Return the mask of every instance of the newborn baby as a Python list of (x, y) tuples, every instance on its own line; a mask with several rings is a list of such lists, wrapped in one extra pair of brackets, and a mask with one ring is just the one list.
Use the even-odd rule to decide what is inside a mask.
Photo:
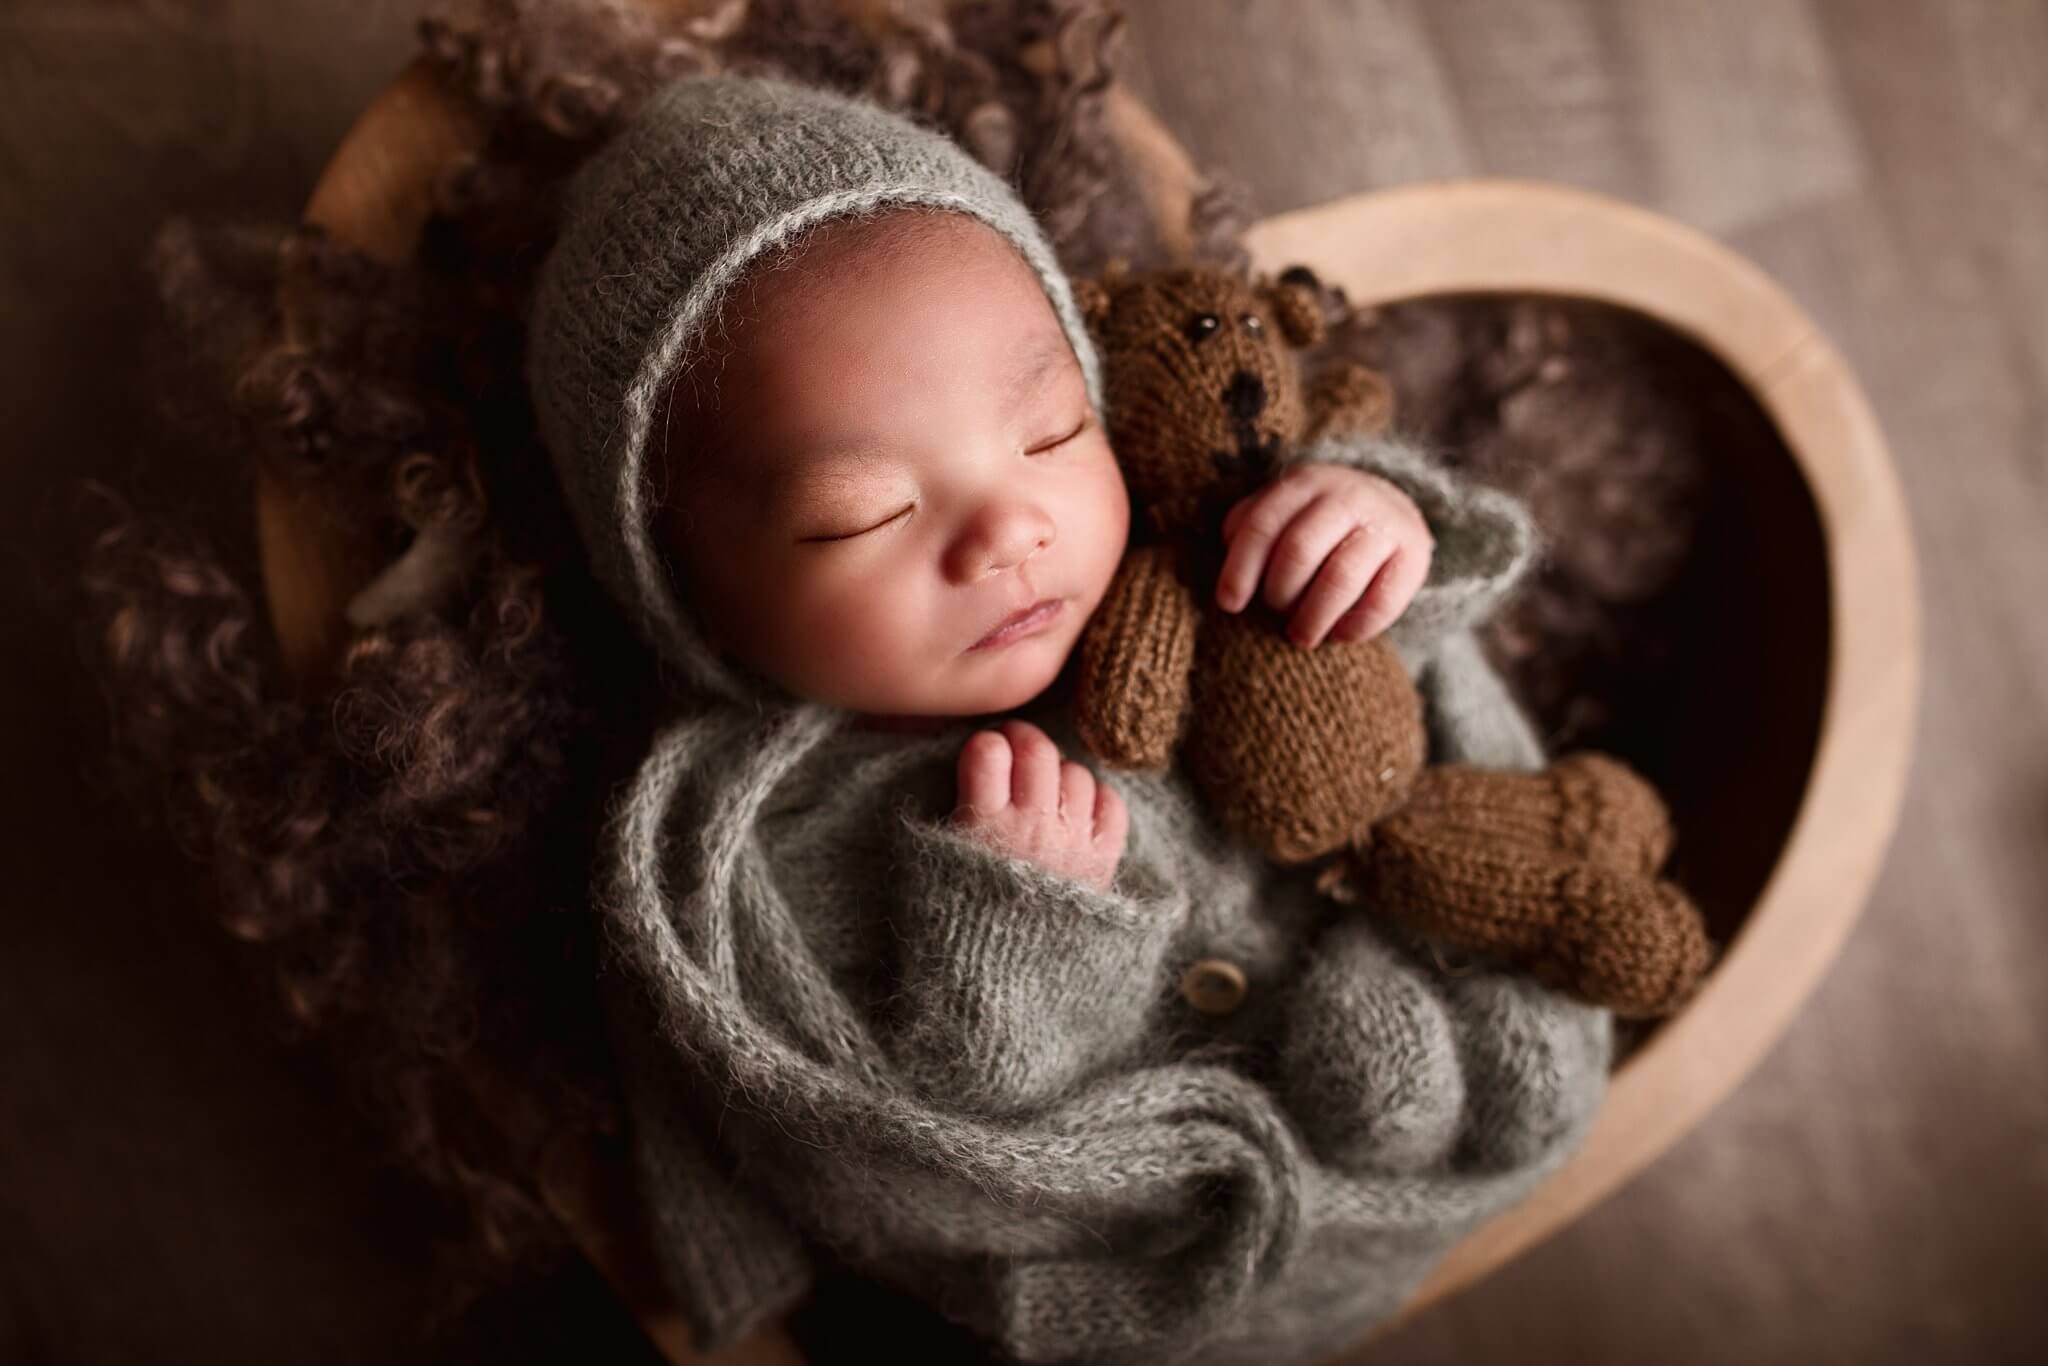
[[(704, 77), (667, 86), (575, 179), (535, 291), (527, 366), (536, 414), (594, 568), (651, 648), (673, 703), (609, 824), (595, 894), (606, 923), (606, 1002), (653, 1250), (701, 1350), (733, 1342), (790, 1309), (828, 1257), (901, 1288), (1020, 1361), (1295, 1361), (1333, 1352), (1391, 1313), (1458, 1235), (1523, 1195), (1582, 1138), (1605, 1087), (1611, 1018), (1507, 973), (1443, 974), (1427, 955), (1226, 837), (1179, 773), (1096, 775), (1078, 755), (1061, 703), (1061, 672), (1124, 550), (1131, 509), (1104, 431), (1100, 362), (1048, 243), (1008, 186), (944, 138), (862, 101), (766, 80)], [(1531, 527), (1512, 501), (1458, 484), (1410, 445), (1352, 436), (1304, 452), (1231, 514), (1220, 601), (1281, 606), (1299, 645), (1384, 631), (1415, 674), (1438, 759), (1533, 768), (1542, 752), (1469, 632), (1534, 554)]]
[[(671, 491), (656, 537), (681, 568), (711, 638), (728, 656), (793, 693), (860, 712), (867, 724), (905, 728), (946, 718), (1007, 713), (1041, 696), (1060, 673), (1124, 553), (1130, 517), (1125, 487), (1074, 350), (1033, 270), (997, 231), (971, 217), (924, 208), (898, 208), (814, 228), (794, 264), (753, 274), (735, 288), (721, 353), (683, 376), (669, 408), (656, 480)], [(1229, 549), (1215, 593), (1225, 610), (1242, 610), (1255, 595), (1289, 615), (1290, 634), (1302, 646), (1368, 637), (1394, 621), (1425, 579), (1433, 541), (1413, 500), (1384, 477), (1338, 464), (1299, 463), (1233, 509), (1223, 527)], [(960, 753), (957, 822), (998, 848), (1107, 890), (1122, 848), (1127, 820), (1121, 797), (1028, 721), (1012, 720), (970, 736)]]

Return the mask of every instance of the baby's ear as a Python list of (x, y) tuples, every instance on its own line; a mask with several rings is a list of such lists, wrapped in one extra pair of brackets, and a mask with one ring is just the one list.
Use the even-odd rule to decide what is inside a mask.
[(1322, 340), (1327, 329), (1320, 298), (1320, 281), (1306, 266), (1294, 266), (1283, 272), (1277, 281), (1263, 291), (1273, 309), (1283, 335), (1295, 348), (1304, 348)]

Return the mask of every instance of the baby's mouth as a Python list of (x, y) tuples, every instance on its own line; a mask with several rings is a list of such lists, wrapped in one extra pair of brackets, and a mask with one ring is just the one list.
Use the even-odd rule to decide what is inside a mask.
[(970, 652), (997, 649), (1040, 632), (1052, 624), (1064, 612), (1065, 600), (1049, 596), (1007, 616), (971, 647)]

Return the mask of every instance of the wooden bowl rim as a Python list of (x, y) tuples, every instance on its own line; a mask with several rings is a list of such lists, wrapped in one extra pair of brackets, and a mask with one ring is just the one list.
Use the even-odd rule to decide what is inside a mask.
[(1831, 638), (1819, 740), (1795, 824), (1759, 901), (1695, 999), (1620, 1067), (1585, 1145), (1527, 1200), (1476, 1230), (1439, 1264), (1403, 1310), (1404, 1317), (1464, 1287), (1605, 1198), (1694, 1127), (1762, 1060), (1832, 961), (1869, 895), (1897, 819), (1910, 759), (1919, 687), (1921, 622), (1913, 543), (1896, 474), (1869, 402), (1844, 360), (1791, 298), (1754, 264), (1699, 232), (1658, 213), (1587, 191), (1540, 182), (1475, 177), (1366, 192), (1262, 220), (1245, 239), (1257, 268), (1273, 272), (1303, 261), (1361, 306), (1445, 294), (1536, 294), (1599, 301), (1630, 309), (1684, 334), (1719, 359), (1747, 386), (1776, 426), (1815, 500), (1825, 542)]

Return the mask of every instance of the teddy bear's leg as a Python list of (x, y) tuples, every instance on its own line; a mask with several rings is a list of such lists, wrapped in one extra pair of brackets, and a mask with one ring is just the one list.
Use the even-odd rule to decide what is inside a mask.
[(1671, 853), (1674, 835), (1667, 807), (1655, 788), (1621, 761), (1591, 750), (1565, 756), (1550, 766), (1548, 775), (1561, 809), (1560, 823), (1568, 841), (1589, 859), (1612, 868), (1654, 875)]
[(1711, 962), (1712, 950), (1699, 909), (1677, 885), (1593, 865), (1582, 865), (1564, 878), (1557, 934), (1549, 953), (1552, 980), (1587, 999), (1603, 1004), (1624, 1016), (1642, 1017), (1669, 1014), (1691, 997)]
[(1360, 867), (1365, 904), (1429, 940), (1487, 954), (1526, 970), (1559, 990), (1626, 1015), (1664, 1014), (1688, 998), (1708, 964), (1710, 949), (1698, 910), (1678, 887), (1631, 870), (1607, 867), (1545, 845), (1536, 835), (1473, 825), (1479, 817), (1468, 811), (1446, 818), (1411, 806), (1380, 824)]
[(1534, 773), (1508, 773), (1463, 765), (1438, 765), (1422, 772), (1403, 812), (1412, 812), (1460, 838), (1497, 847), (1567, 855), (1621, 871), (1654, 875), (1672, 850), (1673, 831), (1664, 802), (1652, 786), (1617, 759), (1591, 751), (1569, 755)]
[(1365, 922), (1349, 918), (1330, 927), (1289, 999), (1279, 1054), (1281, 1096), (1320, 1160), (1341, 1170), (1413, 1171), (1437, 1163), (1450, 1150), (1465, 1103), (1464, 1081), (1444, 1001), (1421, 970)]
[(1612, 1055), (1612, 1016), (1568, 1000), (1528, 978), (1484, 970), (1443, 980), (1468, 1102), (1451, 1158), (1453, 1166), (1466, 1171), (1504, 1171), (1525, 1168), (1558, 1151), (1597, 1108)]

